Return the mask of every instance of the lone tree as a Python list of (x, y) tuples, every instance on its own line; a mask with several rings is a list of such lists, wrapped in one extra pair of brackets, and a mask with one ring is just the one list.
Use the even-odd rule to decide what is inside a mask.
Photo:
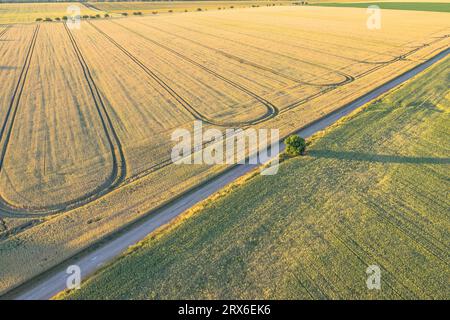
[(297, 135), (292, 135), (287, 138), (286, 138), (284, 142), (286, 146), (286, 153), (291, 156), (298, 156), (304, 154), (306, 148), (306, 144), (305, 139), (304, 139)]

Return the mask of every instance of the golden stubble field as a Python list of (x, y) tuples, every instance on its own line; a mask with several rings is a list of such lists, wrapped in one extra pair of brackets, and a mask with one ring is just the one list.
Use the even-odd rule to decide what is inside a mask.
[(446, 13), (395, 11), (383, 10), (381, 30), (368, 30), (366, 26), (367, 14), (364, 9), (299, 7), (260, 8), (90, 21), (83, 21), (80, 29), (71, 30), (62, 23), (21, 24), (0, 26), (0, 74), (2, 83), (0, 99), (0, 253), (0, 293), (12, 288), (141, 217), (151, 210), (223, 170), (224, 166), (191, 165), (175, 166), (170, 162), (171, 134), (177, 128), (192, 129), (193, 120), (202, 119), (207, 127), (241, 127), (278, 128), (285, 135), (325, 115), (449, 47), (450, 22)]
[(26, 23), (33, 22), (37, 19), (53, 18), (61, 18), (64, 16), (70, 16), (71, 11), (67, 9), (71, 6), (79, 7), (81, 15), (95, 15), (103, 12), (99, 10), (91, 9), (84, 5), (78, 2), (61, 2), (39, 3), (30, 1), (29, 3), (16, 3), (12, 0), (11, 3), (0, 3), (0, 24), (17, 23)]

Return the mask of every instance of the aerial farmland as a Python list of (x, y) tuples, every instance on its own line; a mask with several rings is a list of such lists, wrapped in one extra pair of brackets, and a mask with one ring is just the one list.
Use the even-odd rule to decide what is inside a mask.
[[(420, 11), (382, 9), (381, 28), (368, 28), (366, 8), (299, 5), (285, 1), (182, 1), (170, 3), (124, 2), (0, 3), (0, 296), (17, 290), (45, 272), (135, 226), (158, 210), (227, 172), (230, 167), (223, 164), (175, 165), (171, 159), (173, 145), (172, 133), (181, 128), (194, 134), (193, 121), (202, 121), (204, 128), (223, 130), (227, 128), (277, 128), (283, 138), (322, 119), (438, 55), (447, 52), (450, 45), (450, 13), (440, 10)], [(74, 6), (79, 8), (76, 27), (70, 17)], [(449, 86), (447, 77), (442, 86)], [(448, 98), (448, 92), (438, 92)]]

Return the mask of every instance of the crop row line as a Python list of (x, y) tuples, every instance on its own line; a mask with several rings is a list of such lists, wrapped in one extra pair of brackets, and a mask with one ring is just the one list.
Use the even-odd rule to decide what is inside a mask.
[[(338, 243), (339, 243), (358, 259), (362, 264), (364, 266), (368, 266), (372, 263), (376, 262), (378, 266), (382, 269), (386, 279), (389, 280), (384, 282), (384, 284), (391, 288), (394, 293), (398, 295), (401, 299), (405, 299), (394, 287), (394, 283), (397, 283), (405, 289), (410, 295), (414, 296), (414, 293), (405, 285), (394, 276), (392, 271), (389, 270), (382, 262), (375, 258), (374, 254), (369, 252), (353, 239), (345, 235), (345, 232), (341, 232), (339, 237), (337, 232), (330, 231), (330, 235), (336, 239)], [(392, 284), (388, 281), (391, 280)], [(345, 237), (345, 240), (342, 238)]]

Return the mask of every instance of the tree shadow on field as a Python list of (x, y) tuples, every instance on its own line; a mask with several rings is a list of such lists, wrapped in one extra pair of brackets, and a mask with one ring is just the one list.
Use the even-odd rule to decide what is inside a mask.
[(400, 156), (394, 155), (387, 155), (373, 154), (358, 152), (335, 151), (331, 150), (312, 150), (307, 152), (310, 157), (321, 158), (361, 161), (384, 163), (398, 163), (425, 164), (450, 164), (450, 158), (421, 157)]

